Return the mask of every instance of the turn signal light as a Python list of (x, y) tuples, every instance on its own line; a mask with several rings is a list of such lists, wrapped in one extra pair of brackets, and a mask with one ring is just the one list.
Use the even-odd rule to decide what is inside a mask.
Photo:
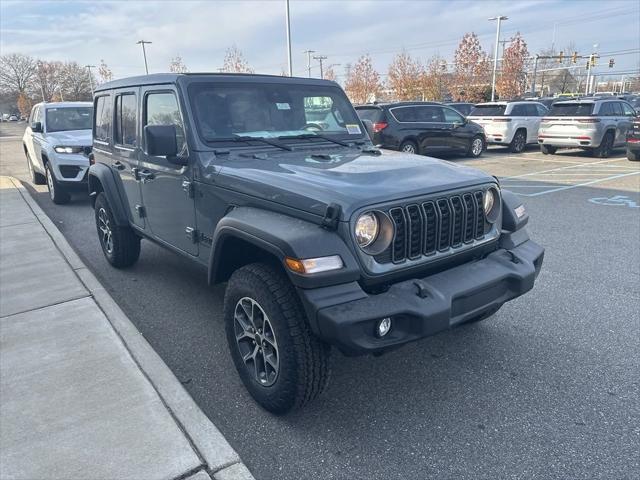
[(340, 256), (338, 255), (331, 256), (306, 259), (297, 259), (289, 257), (285, 257), (285, 264), (293, 272), (301, 274), (310, 274), (319, 273), (332, 270), (337, 270), (343, 268), (344, 265)]

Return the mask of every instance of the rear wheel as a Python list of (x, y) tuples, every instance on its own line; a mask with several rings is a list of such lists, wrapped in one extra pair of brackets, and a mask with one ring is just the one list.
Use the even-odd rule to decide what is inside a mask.
[(608, 158), (611, 154), (613, 149), (614, 139), (613, 132), (609, 131), (605, 133), (605, 134), (599, 146), (593, 149), (592, 153), (594, 157), (604, 158)]
[(327, 384), (330, 372), (330, 347), (311, 332), (297, 294), (289, 280), (281, 269), (267, 264), (257, 263), (242, 267), (231, 276), (225, 293), (224, 314), (227, 341), (234, 364), (243, 383), (255, 401), (268, 411), (279, 414), (301, 407), (319, 395)]
[(513, 153), (521, 153), (526, 147), (526, 131), (522, 129), (516, 132), (509, 146), (510, 151)]
[(627, 148), (627, 156), (628, 160), (633, 161), (640, 161), (640, 151), (632, 151), (631, 149)]
[(119, 226), (115, 223), (111, 208), (103, 191), (97, 195), (95, 206), (95, 218), (97, 231), (101, 247), (105, 256), (110, 264), (117, 268), (124, 268), (132, 265), (138, 260), (140, 252), (140, 239), (129, 226)]
[(547, 155), (551, 154), (552, 155), (556, 153), (557, 149), (557, 147), (550, 146), (542, 144), (540, 146), (541, 152), (542, 154)]
[(400, 151), (407, 153), (414, 154), (418, 154), (418, 147), (416, 143), (412, 140), (404, 140), (400, 146)]
[(471, 157), (476, 158), (480, 156), (486, 147), (484, 139), (479, 135), (472, 138), (467, 154), (467, 155)]
[(71, 197), (69, 193), (61, 186), (54, 176), (51, 165), (48, 161), (45, 165), (46, 181), (50, 197), (54, 204), (65, 204), (69, 202)]

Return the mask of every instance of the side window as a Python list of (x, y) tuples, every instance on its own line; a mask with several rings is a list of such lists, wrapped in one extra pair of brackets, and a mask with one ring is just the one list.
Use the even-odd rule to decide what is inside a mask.
[(538, 111), (536, 107), (536, 104), (530, 103), (532, 104), (528, 104), (524, 105), (526, 114), (526, 116), (531, 117), (535, 117), (539, 116)]
[(452, 109), (448, 108), (442, 108), (443, 113), (445, 122), (450, 123), (464, 123), (464, 118), (457, 112)]
[(598, 114), (600, 116), (614, 116), (615, 112), (613, 108), (613, 102), (603, 102), (600, 107)]
[(418, 121), (416, 113), (416, 107), (399, 107), (391, 109), (393, 116), (400, 122), (414, 122)]
[(510, 116), (525, 116), (527, 115), (526, 108), (525, 110), (526, 105), (521, 104), (518, 104), (514, 105), (511, 111)]
[(114, 139), (115, 144), (133, 147), (136, 146), (137, 103), (135, 94), (123, 94), (116, 97)]
[(617, 116), (622, 116), (624, 115), (622, 107), (622, 104), (619, 102), (615, 102), (613, 105), (614, 115)]
[(149, 93), (146, 97), (146, 103), (145, 110), (146, 114), (145, 125), (175, 125), (178, 151), (180, 156), (186, 154), (186, 144), (183, 124), (176, 96), (173, 92), (159, 92), (157, 93)]
[(99, 141), (108, 143), (110, 139), (110, 134), (112, 118), (112, 114), (111, 97), (107, 95), (103, 96), (96, 98), (94, 128), (94, 138)]
[(539, 117), (540, 116), (546, 116), (549, 110), (544, 106), (540, 104), (536, 104), (535, 106), (538, 112)]
[(439, 123), (444, 121), (444, 116), (441, 107), (433, 106), (420, 106), (416, 107), (417, 113), (417, 122)]
[(634, 110), (629, 104), (625, 103), (621, 103), (621, 105), (623, 109), (623, 114), (626, 116), (636, 116), (636, 114)]

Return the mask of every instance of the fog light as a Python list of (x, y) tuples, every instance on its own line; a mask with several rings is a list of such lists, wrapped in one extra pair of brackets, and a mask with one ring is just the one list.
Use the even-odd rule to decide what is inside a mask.
[(380, 338), (386, 336), (389, 332), (391, 330), (392, 322), (390, 317), (388, 317), (381, 319), (377, 324), (376, 331), (376, 335)]

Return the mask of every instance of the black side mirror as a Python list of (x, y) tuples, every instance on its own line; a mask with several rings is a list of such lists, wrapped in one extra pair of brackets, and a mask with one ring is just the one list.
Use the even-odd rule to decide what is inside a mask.
[(43, 131), (41, 122), (35, 122), (31, 123), (30, 127), (33, 133), (42, 133), (42, 131)]
[(144, 128), (144, 133), (146, 149), (146, 153), (151, 156), (165, 156), (169, 162), (180, 165), (186, 164), (186, 159), (177, 156), (178, 152), (177, 141), (177, 133), (175, 125), (146, 125)]
[(361, 119), (362, 123), (369, 136), (370, 140), (373, 141), (374, 133), (373, 121), (366, 119)]

